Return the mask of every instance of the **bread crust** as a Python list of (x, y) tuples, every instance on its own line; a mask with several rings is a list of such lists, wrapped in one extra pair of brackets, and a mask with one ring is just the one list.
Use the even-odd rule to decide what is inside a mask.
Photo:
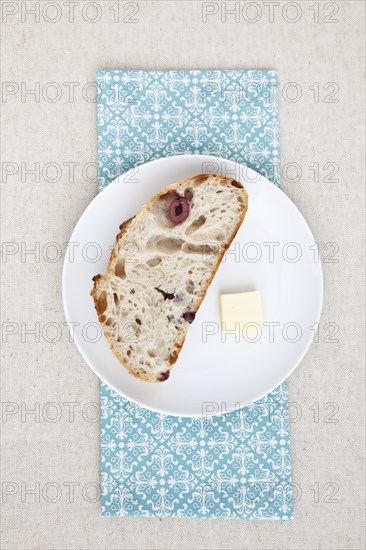
[[(243, 196), (244, 200), (240, 217), (238, 222), (227, 240), (223, 242), (215, 265), (212, 270), (206, 285), (202, 291), (202, 294), (197, 307), (194, 313), (197, 312), (205, 297), (209, 287), (216, 273), (227, 250), (230, 246), (244, 220), (248, 207), (248, 196), (242, 184), (235, 179), (213, 174), (198, 174), (196, 176), (182, 180), (166, 187), (160, 192), (152, 197), (147, 203), (145, 203), (138, 213), (146, 211), (152, 203), (158, 200), (168, 192), (173, 190), (179, 186), (188, 182), (192, 185), (200, 185), (209, 178), (218, 178), (227, 182), (237, 188), (243, 189)], [(116, 249), (119, 242), (126, 235), (133, 224), (137, 214), (122, 223), (119, 232), (116, 236), (115, 243), (109, 260), (106, 274), (104, 276), (99, 274), (93, 277), (94, 286), (89, 293), (93, 298), (96, 311), (105, 336), (113, 352), (123, 366), (135, 377), (146, 382), (156, 382), (156, 379), (153, 380), (139, 376), (123, 359), (118, 352), (113, 347), (113, 340), (104, 328), (101, 318), (103, 314), (100, 314), (98, 310), (98, 297), (97, 295), (99, 282), (111, 274), (114, 260), (116, 256)], [(169, 362), (170, 367), (163, 373), (158, 381), (168, 380), (171, 369), (177, 361), (185, 341), (188, 331), (188, 329), (183, 338), (175, 344), (175, 351), (170, 355)]]

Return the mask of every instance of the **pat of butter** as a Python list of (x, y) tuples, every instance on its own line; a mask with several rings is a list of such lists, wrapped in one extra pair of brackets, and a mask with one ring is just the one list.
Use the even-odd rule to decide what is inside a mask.
[(263, 318), (261, 300), (261, 296), (259, 291), (252, 291), (243, 293), (227, 294), (223, 294), (219, 296), (221, 314), (222, 328), (223, 332), (236, 330), (238, 327), (237, 323), (239, 323), (239, 330), (249, 333), (257, 333), (258, 328), (263, 329)]

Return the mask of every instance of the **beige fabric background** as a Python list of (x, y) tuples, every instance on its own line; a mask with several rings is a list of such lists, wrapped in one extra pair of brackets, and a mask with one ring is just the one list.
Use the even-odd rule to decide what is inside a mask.
[[(363, 48), (365, 7), (363, 1), (254, 3), (240, 2), (238, 16), (226, 14), (221, 2), (167, 1), (120, 3), (120, 22), (114, 22), (118, 2), (79, 0), (74, 6), (74, 22), (70, 21), (70, 2), (40, 2), (40, 22), (24, 12), (35, 7), (36, 2), (2, 2), (2, 242), (15, 242), (12, 255), (3, 256), (2, 487), (2, 548), (7, 549), (283, 549), (360, 549), (364, 547), (364, 431), (363, 296), (362, 259), (364, 188), (363, 140), (364, 122)], [(297, 486), (296, 520), (289, 522), (269, 522), (101, 518), (94, 496), (99, 478), (99, 426), (95, 421), (98, 381), (70, 341), (64, 322), (61, 294), (62, 258), (51, 261), (55, 251), (46, 244), (54, 241), (63, 249), (80, 214), (95, 195), (97, 187), (93, 167), (97, 156), (96, 106), (82, 95), (92, 97), (93, 89), (84, 85), (94, 81), (97, 68), (169, 69), (174, 68), (275, 68), (279, 73), (282, 164), (295, 163), (301, 168), (301, 178), (294, 183), (297, 168), (290, 164), (283, 180), (283, 189), (303, 212), (319, 242), (325, 275), (325, 300), (318, 340), (289, 381), (294, 482)], [(23, 92), (40, 85), (39, 101)], [(24, 172), (39, 162), (40, 176)], [(65, 163), (77, 163), (73, 180)], [(39, 258), (24, 251), (39, 245)], [(40, 335), (26, 333), (38, 322)], [(61, 89), (61, 98), (51, 103), (52, 96)], [(71, 81), (79, 84), (70, 98)], [(300, 13), (302, 17), (295, 23), (288, 22)], [(270, 3), (275, 11), (270, 23)], [(334, 162), (339, 170), (331, 177)], [(203, 10), (210, 13), (203, 23)]]

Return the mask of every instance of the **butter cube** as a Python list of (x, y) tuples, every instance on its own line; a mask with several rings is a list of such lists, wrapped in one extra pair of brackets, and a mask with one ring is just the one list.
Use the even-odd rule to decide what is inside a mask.
[(263, 318), (261, 300), (261, 296), (259, 291), (246, 292), (231, 294), (223, 294), (219, 296), (221, 314), (222, 328), (223, 332), (236, 330), (239, 322), (239, 329), (241, 333), (243, 330), (248, 334), (252, 334), (263, 328)]

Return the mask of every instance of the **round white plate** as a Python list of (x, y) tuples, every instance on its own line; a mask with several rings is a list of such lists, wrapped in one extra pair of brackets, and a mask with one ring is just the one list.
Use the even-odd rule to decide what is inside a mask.
[[(195, 155), (182, 155), (149, 162), (121, 176), (109, 185), (91, 202), (80, 218), (71, 237), (64, 264), (63, 279), (63, 299), (66, 318), (71, 325), (74, 340), (84, 359), (99, 377), (117, 392), (144, 407), (167, 414), (186, 416), (225, 412), (255, 401), (275, 388), (290, 375), (303, 358), (312, 341), (322, 308), (323, 282), (321, 263), (318, 258), (315, 240), (305, 220), (289, 198), (271, 182), (245, 166), (216, 157)], [(248, 213), (221, 265), (190, 328), (180, 356), (167, 381), (159, 384), (149, 384), (135, 379), (116, 359), (101, 331), (90, 293), (94, 274), (104, 274), (120, 223), (134, 215), (145, 202), (167, 185), (201, 173), (219, 173), (243, 182), (249, 196)], [(265, 325), (261, 333), (251, 335), (244, 330), (238, 335), (227, 335), (225, 343), (222, 338), (219, 304), (219, 293), (260, 290)]]

